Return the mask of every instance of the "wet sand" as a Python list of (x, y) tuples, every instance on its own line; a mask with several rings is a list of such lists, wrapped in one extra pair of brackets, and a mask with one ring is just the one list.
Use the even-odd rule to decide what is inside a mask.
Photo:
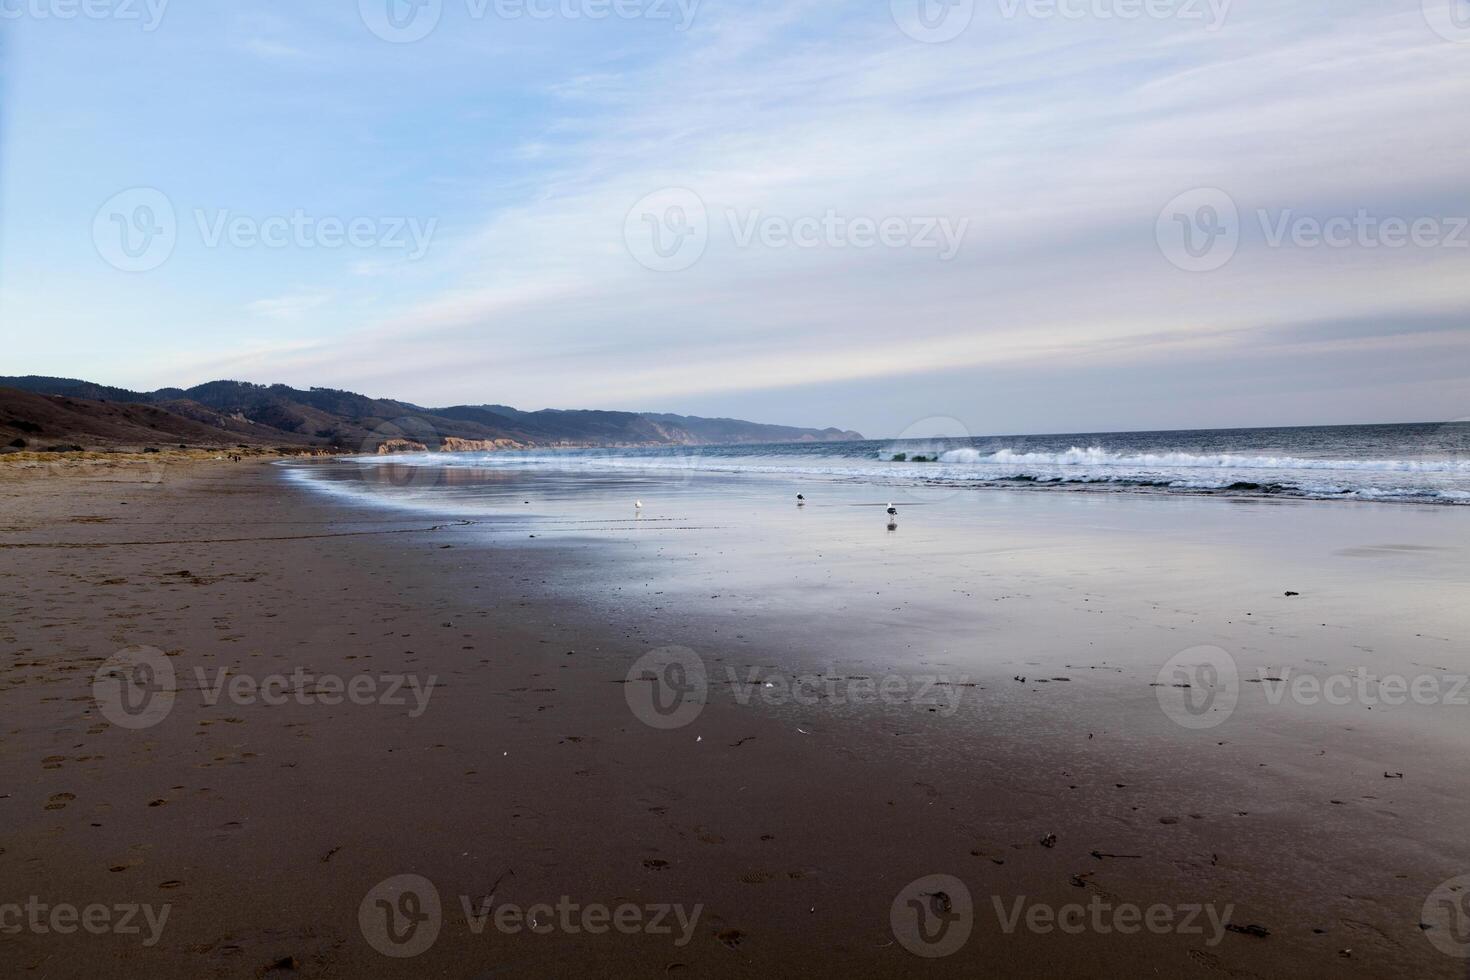
[[(158, 483), (129, 471), (0, 475), (0, 647), (7, 667), (0, 682), (0, 902), (169, 906), (160, 935), (0, 930), (0, 969), (6, 976), (452, 976), (615, 974), (907, 976), (954, 972), (1084, 976), (1464, 976), (1466, 961), (1441, 951), (1447, 929), (1422, 919), (1440, 883), (1469, 872), (1470, 733), (1463, 704), (1387, 704), (1381, 692), (1334, 705), (1268, 697), (1263, 677), (1341, 676), (1364, 664), (1380, 675), (1438, 678), (1441, 703), (1470, 668), (1463, 597), (1470, 567), (1463, 509), (1008, 491), (904, 500), (893, 532), (870, 488), (824, 484), (800, 510), (781, 481), (687, 480), (673, 488), (614, 479), (590, 491), (568, 479), (512, 480), (472, 506), (385, 510), (309, 491), (271, 464), (175, 462)], [(167, 716), (145, 729), (110, 722), (94, 697), (94, 674), (120, 649), (162, 649), (179, 677)], [(432, 881), (444, 908), (436, 938), (417, 956), (393, 959), (375, 950), (358, 913), (382, 881), (410, 873)], [(969, 939), (941, 958), (916, 956), (903, 926), (913, 883), (933, 874), (969, 891)], [(550, 911), (535, 913), (539, 932), (472, 928), (463, 911), (490, 906), (678, 906), (661, 931), (569, 928)], [(1238, 703), (1213, 727), (1188, 727), (1226, 704), (1217, 674), (1159, 672), (1177, 655), (1204, 645), (1227, 652), (1238, 674)], [(648, 708), (673, 657), (709, 679), (677, 728)], [(210, 693), (224, 668), (255, 683), (304, 669), (307, 695), (276, 705)], [(964, 897), (948, 883), (915, 898), (958, 932)], [(333, 703), (327, 678), (372, 678), (374, 703)], [(1156, 905), (1175, 925), (1122, 932), (1115, 911)], [(1048, 927), (1047, 916), (1081, 904), (1082, 929)], [(1177, 699), (1199, 695), (1210, 710), (1194, 715)]]

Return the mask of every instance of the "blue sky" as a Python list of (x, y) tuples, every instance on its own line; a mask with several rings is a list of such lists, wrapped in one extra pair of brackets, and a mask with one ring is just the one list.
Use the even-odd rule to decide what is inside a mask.
[(93, 0), (92, 15), (62, 16), (82, 0), (0, 0), (4, 66), (0, 310), (7, 373), (57, 374), (145, 388), (221, 378), (340, 387), (420, 402), (660, 410), (895, 433), (947, 416), (978, 433), (1440, 419), (1470, 415), (1470, 235), (1465, 153), (1470, 121), (1470, 7), (1465, 1), (1300, 3), (1212, 0), (1143, 0), (899, 0), (865, 3), (740, 0), (332, 0), (320, 3)]

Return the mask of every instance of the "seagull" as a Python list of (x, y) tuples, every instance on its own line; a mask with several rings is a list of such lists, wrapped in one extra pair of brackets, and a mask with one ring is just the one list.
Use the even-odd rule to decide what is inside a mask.
[(891, 502), (887, 504), (886, 513), (891, 517), (896, 518), (898, 512), (895, 506)]
[(642, 510), (643, 506), (641, 499), (637, 499), (639, 500), (635, 500), (635, 509)]
[(799, 506), (804, 506), (805, 500), (806, 499), (803, 494), (798, 493), (796, 496), (797, 501)]

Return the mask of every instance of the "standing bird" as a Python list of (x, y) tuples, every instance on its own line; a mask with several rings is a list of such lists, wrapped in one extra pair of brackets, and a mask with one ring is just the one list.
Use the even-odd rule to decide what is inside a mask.
[(803, 494), (797, 493), (796, 497), (799, 507), (804, 505), (806, 499)]
[(898, 512), (895, 506), (891, 502), (887, 504), (886, 512), (890, 518), (896, 518)]
[(639, 500), (635, 500), (635, 509), (639, 510), (643, 509), (643, 504), (640, 498)]

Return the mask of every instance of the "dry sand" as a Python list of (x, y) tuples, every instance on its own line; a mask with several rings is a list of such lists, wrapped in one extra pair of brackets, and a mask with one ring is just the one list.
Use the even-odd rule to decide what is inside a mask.
[[(1440, 883), (1470, 871), (1467, 707), (1451, 703), (1395, 705), (1357, 694), (1340, 706), (1269, 700), (1260, 677), (1345, 675), (1355, 666), (1439, 681), (1442, 703), (1467, 670), (1465, 510), (991, 492), (904, 513), (896, 534), (849, 489), (827, 491), (802, 510), (765, 505), (766, 485), (728, 485), (648, 505), (643, 518), (525, 505), (537, 515), (466, 526), (429, 514), (370, 510), (289, 484), (267, 463), (175, 462), (77, 471), (0, 469), (0, 827), (0, 975), (43, 977), (686, 975), (1463, 976), (1470, 944), (1423, 911)], [(166, 717), (136, 730), (110, 722), (94, 696), (94, 674), (117, 652), (138, 645), (164, 650), (179, 680)], [(1203, 644), (1229, 652), (1239, 670), (1239, 704), (1211, 729), (1177, 724), (1154, 685), (1170, 657)], [(436, 937), (419, 956), (391, 959), (373, 948), (358, 915), (382, 881), (409, 873), (431, 880), (443, 905)], [(639, 719), (658, 682), (628, 680), (631, 664), (668, 644), (689, 649), (710, 680), (689, 724), (660, 730)], [(137, 935), (7, 926), (6, 904), (168, 908), (155, 944), (142, 914)], [(914, 882), (932, 874), (963, 882), (916, 888), (970, 937), (948, 956), (926, 959), (905, 947)], [(300, 669), (317, 678), (279, 706), (209, 692), (222, 669), (256, 684)], [(670, 929), (589, 932), (578, 917), (587, 906), (630, 907)], [(538, 930), (473, 929), (464, 912), (493, 894), (493, 907), (535, 911)], [(365, 677), (390, 703), (334, 703), (326, 677)], [(1156, 907), (1162, 928), (1127, 931), (1129, 910)], [(793, 676), (813, 678), (802, 699), (788, 693)]]

